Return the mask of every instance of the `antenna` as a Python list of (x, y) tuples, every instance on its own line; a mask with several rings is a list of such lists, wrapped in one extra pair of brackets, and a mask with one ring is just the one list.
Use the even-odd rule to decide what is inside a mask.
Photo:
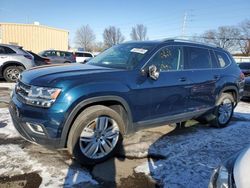
[(187, 10), (184, 15), (182, 29), (182, 35), (181, 35), (183, 39), (185, 37), (185, 33), (187, 20)]

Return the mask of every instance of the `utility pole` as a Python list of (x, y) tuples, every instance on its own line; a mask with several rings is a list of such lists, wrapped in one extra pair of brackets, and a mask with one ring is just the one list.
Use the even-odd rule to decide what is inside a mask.
[(187, 21), (187, 10), (184, 15), (182, 27), (182, 38), (184, 39), (185, 38), (185, 34)]

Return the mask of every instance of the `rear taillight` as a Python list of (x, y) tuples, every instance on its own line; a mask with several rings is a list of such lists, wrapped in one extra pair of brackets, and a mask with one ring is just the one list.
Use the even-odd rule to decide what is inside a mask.
[(240, 78), (242, 81), (245, 80), (245, 76), (243, 72), (241, 72), (240, 77)]
[(51, 61), (48, 59), (47, 59), (43, 61), (47, 64), (51, 64)]
[(32, 56), (28, 55), (24, 55), (25, 58), (32, 60)]

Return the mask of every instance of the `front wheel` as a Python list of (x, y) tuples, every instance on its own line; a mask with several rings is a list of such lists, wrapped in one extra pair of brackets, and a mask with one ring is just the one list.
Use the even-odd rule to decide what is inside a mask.
[(122, 135), (124, 132), (124, 124), (122, 119), (118, 113), (110, 108), (100, 105), (96, 105), (98, 106), (93, 106), (86, 109), (81, 113), (77, 117), (73, 124), (68, 137), (67, 145), (69, 153), (80, 163), (90, 165), (101, 162), (107, 159), (113, 155), (121, 144), (122, 142)]
[(214, 113), (215, 117), (210, 123), (212, 126), (220, 128), (225, 127), (230, 121), (232, 117), (234, 108), (235, 101), (233, 96), (231, 94), (227, 93), (223, 93), (220, 97), (216, 105), (215, 111)]

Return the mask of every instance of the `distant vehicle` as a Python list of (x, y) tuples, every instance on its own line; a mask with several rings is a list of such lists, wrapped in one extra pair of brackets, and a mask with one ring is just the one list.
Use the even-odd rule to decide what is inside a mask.
[(240, 68), (246, 77), (250, 76), (250, 62), (243, 62), (238, 64)]
[(250, 77), (246, 77), (245, 79), (245, 83), (243, 95), (244, 98), (250, 98)]
[(29, 51), (27, 52), (30, 53), (34, 58), (35, 65), (38, 66), (51, 64), (51, 62), (49, 58), (46, 58), (39, 55), (33, 52)]
[(52, 64), (65, 63), (75, 63), (76, 61), (75, 55), (71, 52), (55, 50), (46, 50), (44, 51), (43, 51), (37, 54), (41, 55), (40, 56), (49, 58)]
[(249, 176), (250, 172), (250, 147), (248, 147), (248, 148), (238, 153), (237, 153), (231, 157), (217, 168), (214, 170), (211, 176), (210, 181), (208, 188), (249, 188), (250, 184), (250, 180)]
[(32, 67), (35, 66), (33, 56), (26, 51), (20, 46), (4, 44), (0, 44), (0, 77), (3, 77), (6, 81), (11, 82), (16, 82), (20, 73), (24, 70)]
[(93, 56), (95, 55), (90, 52), (83, 52), (77, 51), (79, 52), (75, 52), (76, 62), (79, 63), (85, 63), (87, 59), (88, 61), (89, 59), (95, 57)]

